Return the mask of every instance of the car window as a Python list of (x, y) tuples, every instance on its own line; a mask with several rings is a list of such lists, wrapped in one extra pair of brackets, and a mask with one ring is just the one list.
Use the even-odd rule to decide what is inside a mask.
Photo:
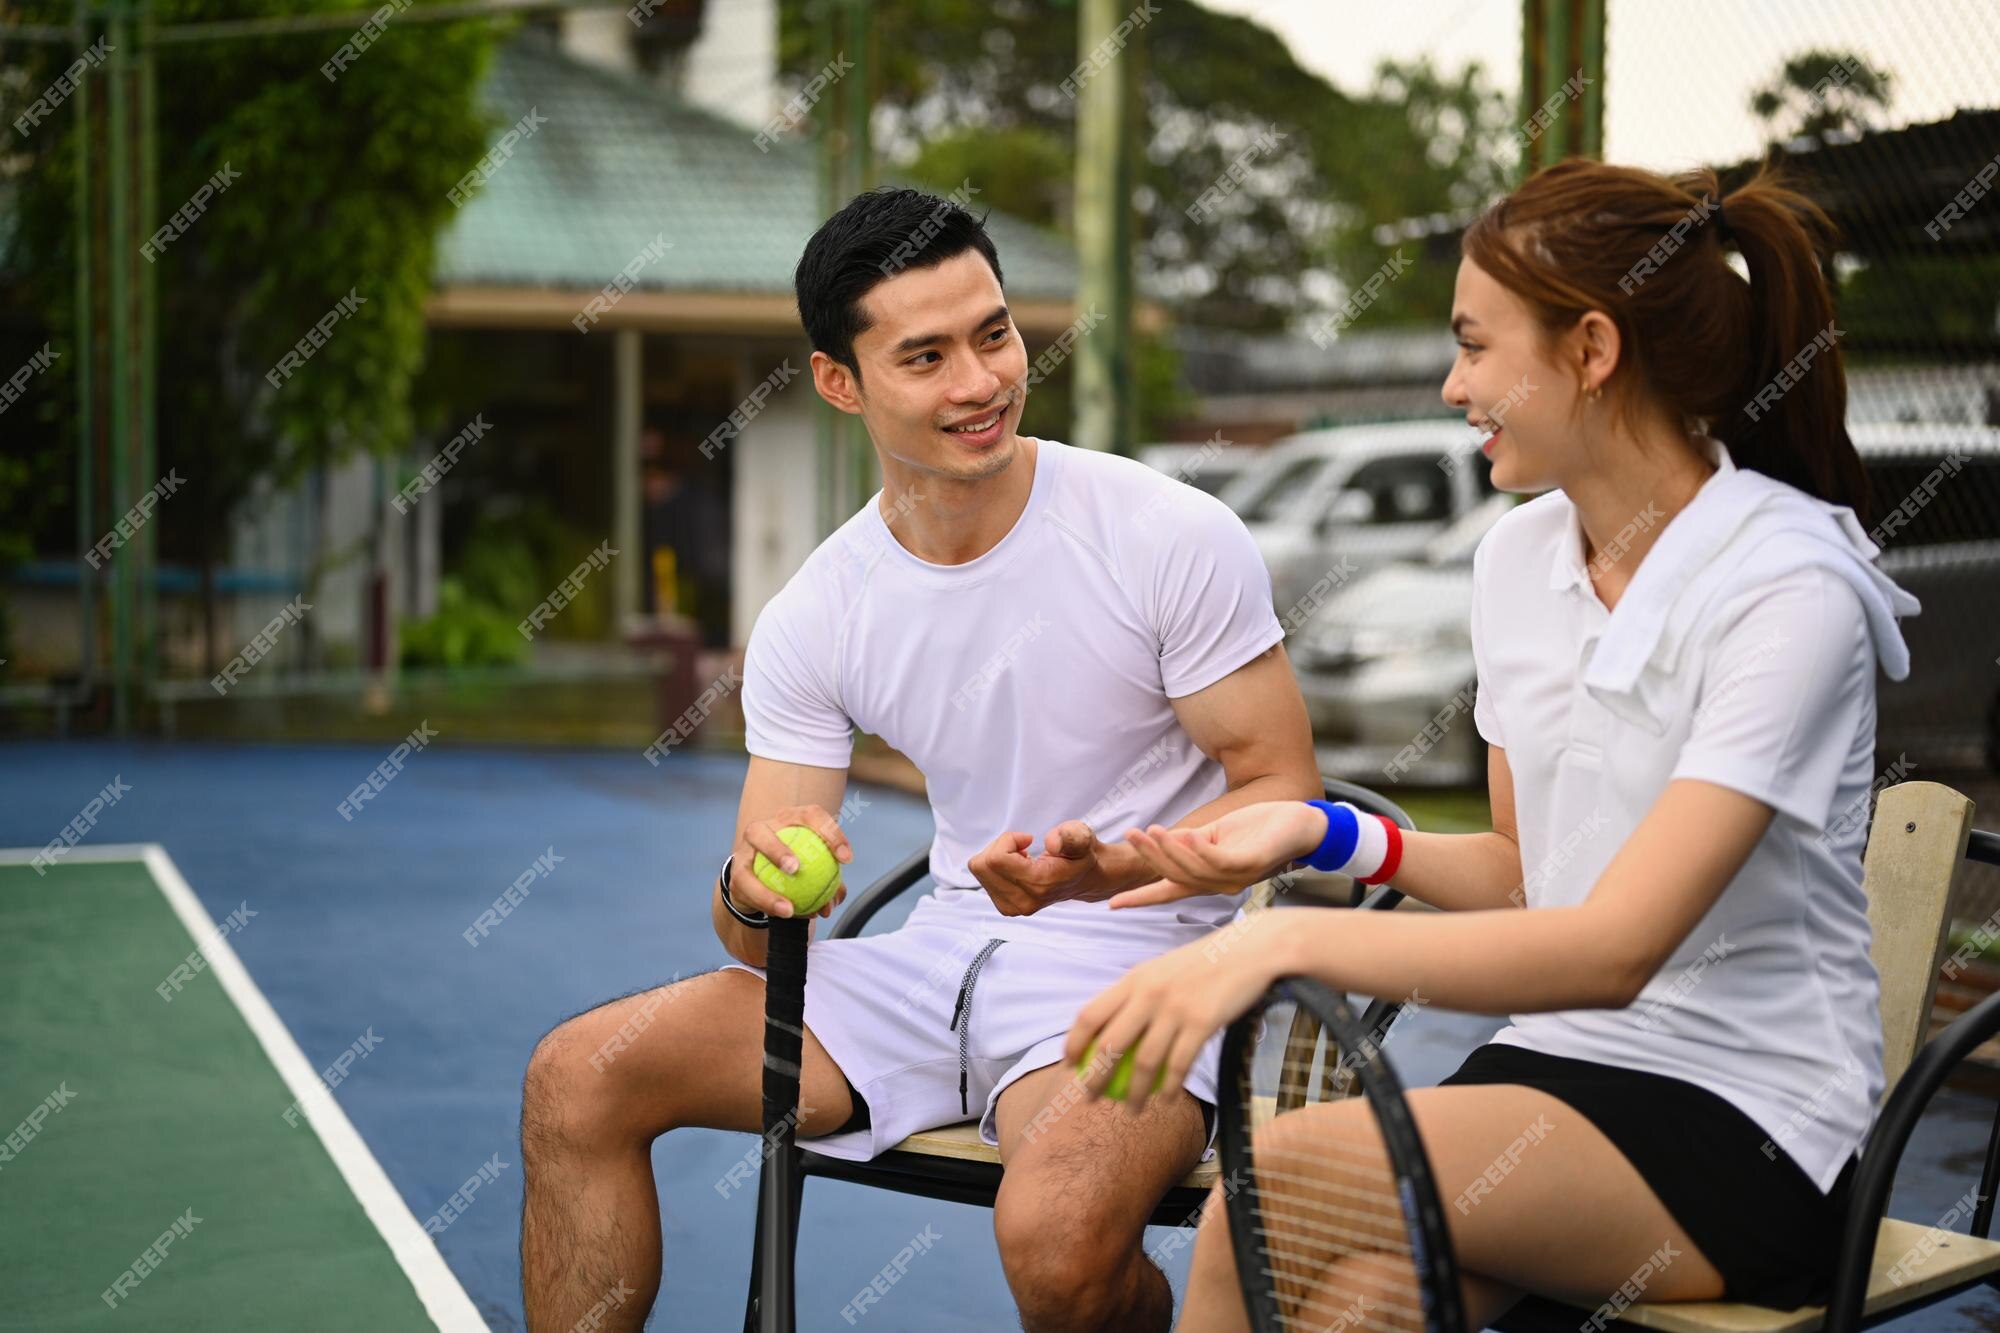
[(1990, 499), (2000, 492), (2000, 458), (1973, 458), (1955, 462), (1942, 455), (1864, 459), (1870, 488), (1870, 525), (1884, 549), (1896, 550), (1963, 542), (2000, 540), (2000, 509)]
[(1276, 467), (1253, 487), (1247, 487), (1248, 495), (1240, 495), (1236, 505), (1238, 515), (1246, 522), (1270, 522), (1280, 517), (1306, 481), (1325, 464), (1325, 458), (1309, 455), (1293, 459)]
[(1356, 468), (1342, 491), (1367, 495), (1372, 503), (1369, 525), (1420, 522), (1445, 522), (1452, 513), (1450, 479), (1435, 453), (1391, 455), (1373, 460)]

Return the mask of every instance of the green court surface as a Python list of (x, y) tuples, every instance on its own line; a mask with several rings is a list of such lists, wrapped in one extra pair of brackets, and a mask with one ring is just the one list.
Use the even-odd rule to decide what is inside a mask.
[[(0, 865), (0, 1240), (0, 1328), (371, 1329), (484, 1328), (463, 1292), (223, 938), (202, 949), (207, 963), (166, 1000), (158, 989), (216, 927), (158, 848), (100, 849), (39, 874), (16, 852)], [(164, 1236), (164, 1256), (155, 1266), (141, 1255)]]

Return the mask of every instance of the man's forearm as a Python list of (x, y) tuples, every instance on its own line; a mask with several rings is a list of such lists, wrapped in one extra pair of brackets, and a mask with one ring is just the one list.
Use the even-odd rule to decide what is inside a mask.
[(1320, 798), (1325, 792), (1316, 776), (1308, 785), (1284, 774), (1266, 774), (1245, 782), (1184, 816), (1171, 827), (1199, 827), (1216, 821), (1232, 811), (1261, 802), (1293, 800), (1301, 801)]

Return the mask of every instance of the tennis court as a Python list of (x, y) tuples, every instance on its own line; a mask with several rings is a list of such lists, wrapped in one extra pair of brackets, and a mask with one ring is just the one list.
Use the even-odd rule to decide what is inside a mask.
[[(627, 754), (439, 750), (409, 767), (387, 798), (348, 824), (334, 806), (379, 757), (363, 749), (72, 745), (13, 745), (0, 752), (0, 843), (27, 849), (1, 871), (6, 1024), (0, 1030), (0, 1101), (11, 1128), (65, 1083), (74, 1099), (46, 1118), (0, 1179), (0, 1242), (10, 1257), (4, 1327), (425, 1328), (518, 1328), (519, 1081), (533, 1043), (560, 1019), (607, 998), (722, 962), (706, 917), (713, 830), (728, 823), (742, 764), (725, 758), (681, 757), (666, 777)], [(814, 1223), (843, 1242), (807, 1255), (800, 1279), (821, 1309), (837, 1310), (910, 1235), (931, 1224), (945, 1239), (904, 1290), (914, 1327), (979, 1328), (1007, 1299), (984, 1214), (827, 1185), (811, 1201)], [(747, 1282), (752, 1190), (719, 1183), (753, 1139), (698, 1131), (663, 1139), (655, 1153), (668, 1255), (658, 1327), (724, 1327)], [(928, 830), (926, 809), (901, 793), (874, 790), (855, 834), (857, 879), (897, 859)], [(132, 789), (46, 877), (24, 863), (114, 776)], [(188, 1208), (201, 1221), (115, 1309), (99, 1295)], [(463, 935), (528, 865), (551, 851), (562, 860), (475, 949)], [(420, 1226), (497, 1156), (501, 1169), (431, 1241)], [(175, 990), (172, 969), (235, 913), (204, 969)], [(308, 1089), (295, 1127), (283, 1115), (300, 1098), (277, 1062), (295, 1044), (289, 1072)], [(309, 1090), (361, 1043), (330, 1096)], [(230, 957), (242, 961), (242, 986), (226, 989)], [(353, 1127), (338, 1149), (327, 1124)]]
[[(1608, 1230), (1549, 1244), (1539, 1226), (1594, 1217), (1585, 1169), (1552, 1201), (1469, 1210), (1541, 1140), (1482, 1112), (1425, 1148), (1393, 1113), (1381, 1172), (1348, 1122), (1434, 1091), (1507, 1021), (1446, 1008), (1630, 1020), (1625, 1037), (1542, 1049), (1730, 1097), (1767, 1143), (1626, 1084), (1625, 1163), (1704, 1197), (1613, 1200), (1720, 1228), (1689, 1248), (1805, 1274), (1772, 1236), (1871, 1280), (1878, 1310), (1987, 1282), (1885, 1326), (2000, 1330), (2000, 1121), (2000, 831), (2000, 736), (2000, 9), (1989, 0), (1465, 0), (1405, 7), (1241, 0), (20, 0), (0, 26), (0, 718), (0, 1329), (526, 1329), (740, 1329), (869, 1330), (1232, 1327), (1236, 1294), (1260, 1333), (1395, 1266), (1392, 1313), (1342, 1303), (1312, 1333), (1464, 1323), (1438, 1291), (1558, 1276), (1645, 1305), (1699, 1297), (1687, 1266), (1645, 1294), (1658, 1250), (1585, 1274)], [(1807, 698), (1757, 683), (1833, 660), (1778, 633), (1712, 663), (1630, 576), (1714, 466), (1853, 509), (1834, 568), (1891, 581), (1923, 614), (1870, 583), (1880, 655), (1853, 672), (1840, 802), (1708, 781), (1787, 815), (1754, 890), (1812, 871), (1839, 945), (1806, 949), (1739, 891), (1629, 1000), (1617, 971), (1671, 912), (1521, 918), (1564, 937), (1563, 1006), (1447, 991), (1538, 955), (1500, 934), (1411, 984), (1375, 973), (1422, 910), (1547, 905), (1612, 875), (1602, 830), (1637, 816), (1683, 722), (1743, 738)], [(1166, 975), (1168, 938), (1230, 973), (1318, 941), (1238, 1020), (1212, 1113), (1217, 1152), (1128, 1220), (1118, 1148), (1148, 1132), (1078, 1116), (1031, 1154), (1053, 1100), (1001, 1154), (966, 1123), (887, 1128), (931, 1103), (971, 1116), (981, 1100), (973, 991), (1008, 1015), (1088, 978), (1067, 948), (1120, 953), (1098, 996)], [(783, 858), (771, 812), (818, 822), (843, 766), (847, 888), (902, 893), (856, 932), (902, 925), (934, 868), (974, 945), (960, 972), (922, 935), (820, 953), (825, 1046), (862, 1034), (837, 1060), (883, 1138), (865, 1163), (801, 1140), (804, 950), (749, 852)], [(1306, 795), (1315, 771), (1328, 798), (1316, 880), (1288, 871), (1092, 919), (1036, 974), (1013, 943), (1126, 885), (1154, 818), (1199, 789)], [(593, 1086), (604, 1005), (726, 964), (765, 958), (763, 1136), (661, 1126), (722, 1123), (711, 1011)], [(1582, 583), (1542, 579), (1520, 500), (1644, 493), (1634, 512), (1579, 514)], [(1522, 301), (1552, 336), (1590, 293), (1619, 333), (1597, 380), (1506, 330)], [(1075, 823), (1096, 861), (1007, 882), (1001, 829)], [(1629, 390), (1678, 469), (1601, 487), (1567, 465), (1626, 469)], [(1894, 1198), (1819, 1245), (1839, 1153)], [(620, 1268), (652, 1273), (648, 1159), (663, 1245), (658, 1298), (629, 1305)], [(1880, 1028), (1892, 1090), (1870, 1107), (1849, 1064)], [(1623, 658), (1647, 700), (1548, 672)], [(1570, 632), (1636, 587), (1615, 652)], [(1757, 1170), (1784, 1161), (1822, 1177), (1799, 1212)], [(1520, 1179), (1608, 1162), (1560, 1135)], [(1662, 845), (1694, 856), (1726, 822), (1715, 804)], [(1784, 981), (1837, 963), (1831, 1010)], [(1582, 1317), (1529, 1299), (1506, 1333)], [(1189, 1218), (1195, 1196), (1221, 1204), (1198, 1263)], [(795, 1171), (808, 1176), (796, 1257), (784, 1246)], [(1148, 991), (1161, 1022), (1205, 981)], [(1326, 1156), (1286, 1181), (1287, 1134)], [(1677, 1333), (1740, 1328), (1683, 1306)], [(1272, 1127), (1267, 1191), (1245, 1141)]]
[[(0, 747), (0, 843), (14, 848), (0, 872), (0, 1116), (13, 1128), (66, 1085), (69, 1097), (0, 1170), (0, 1245), (9, 1256), (6, 1328), (520, 1329), (518, 1085), (530, 1049), (548, 1027), (603, 999), (722, 962), (706, 917), (711, 831), (730, 817), (742, 762), (722, 756), (679, 756), (665, 775), (622, 752), (439, 749), (410, 764), (382, 800), (348, 823), (334, 807), (379, 756), (364, 747), (133, 745), (94, 742)], [(808, 1191), (799, 1275), (801, 1328), (847, 1328), (837, 1312), (927, 1226), (938, 1239), (868, 1317), (878, 1329), (971, 1330), (1008, 1326), (1012, 1308), (986, 1211), (817, 1180)], [(721, 1330), (741, 1321), (755, 1190), (728, 1177), (754, 1137), (686, 1130), (656, 1144), (666, 1273), (653, 1327)], [(1943, 1216), (1978, 1161), (1986, 1126), (1979, 1097), (1948, 1092), (1924, 1126), (1895, 1200), (1899, 1216)], [(927, 809), (902, 792), (864, 787), (850, 882), (867, 882), (928, 836)], [(1411, 1086), (1437, 1079), (1494, 1026), (1486, 1020), (1418, 1011), (1397, 1025), (1389, 1049)], [(24, 862), (114, 777), (131, 789), (45, 877)], [(550, 848), (562, 861), (472, 948), (463, 933)], [(100, 1295), (188, 1211), (198, 1219), (153, 1272), (108, 1305)], [(1924, 1329), (1962, 1309), (1966, 1328), (2000, 1313), (2000, 1298), (1980, 1292), (1897, 1325)], [(1188, 1253), (1157, 1229), (1148, 1236), (1178, 1290)], [(202, 969), (175, 987), (174, 968), (225, 925)], [(472, 1198), (448, 1223), (439, 1213), (470, 1181)]]

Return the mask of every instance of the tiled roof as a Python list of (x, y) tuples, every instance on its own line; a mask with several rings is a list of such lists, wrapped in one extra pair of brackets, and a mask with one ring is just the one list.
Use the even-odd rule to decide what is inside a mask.
[[(483, 103), (497, 124), (495, 139), (534, 110), (541, 120), (459, 211), (440, 239), (436, 284), (600, 289), (662, 234), (672, 245), (636, 273), (639, 289), (788, 295), (798, 254), (822, 218), (816, 182), (814, 145), (802, 136), (789, 136), (760, 151), (754, 133), (627, 75), (578, 62), (532, 31), (502, 48), (483, 92)], [(1072, 298), (1076, 287), (1074, 254), (1065, 240), (995, 211), (987, 220), (1012, 292), (1023, 297)], [(975, 196), (974, 212), (991, 205)]]

